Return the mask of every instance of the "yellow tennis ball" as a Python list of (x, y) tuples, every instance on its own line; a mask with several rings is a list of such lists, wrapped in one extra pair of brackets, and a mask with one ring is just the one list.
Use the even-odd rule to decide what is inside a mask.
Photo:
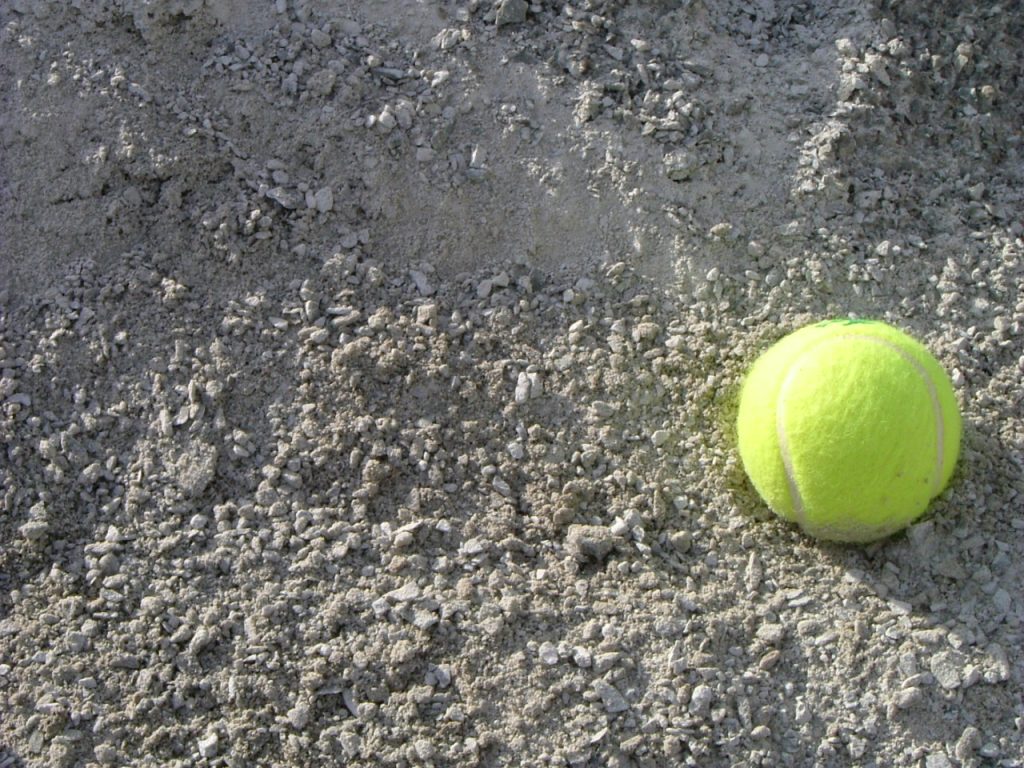
[(777, 516), (795, 522), (813, 537), (842, 542), (868, 542), (891, 535), (915, 520), (947, 485), (957, 460), (961, 435), (961, 420), (951, 382), (938, 361), (919, 342), (885, 323), (859, 320), (831, 320), (803, 327), (768, 349), (753, 365), (742, 385), (737, 424), (740, 459), (755, 488)]

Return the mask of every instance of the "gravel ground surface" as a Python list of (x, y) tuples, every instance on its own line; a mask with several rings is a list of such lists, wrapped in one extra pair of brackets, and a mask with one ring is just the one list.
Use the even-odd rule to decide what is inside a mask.
[[(49, 766), (1024, 766), (1024, 204), (1024, 10), (1020, 2), (929, 0), (532, 0), (5, 0), (0, 10), (0, 768)], [(736, 396), (744, 370), (772, 341), (809, 320), (845, 315), (885, 319), (922, 339), (950, 371), (965, 417), (963, 456), (951, 486), (909, 531), (865, 548), (819, 544), (771, 516), (743, 476), (733, 443)]]

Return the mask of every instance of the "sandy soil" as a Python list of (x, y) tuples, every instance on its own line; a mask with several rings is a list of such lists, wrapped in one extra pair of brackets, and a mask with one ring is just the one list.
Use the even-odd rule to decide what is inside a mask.
[[(1024, 304), (1023, 13), (1021, 2), (721, 0), (360, 0), (7, 0), (0, 5), (0, 768), (15, 766), (1024, 766)], [(919, 337), (949, 370), (965, 418), (962, 456), (951, 485), (910, 530), (870, 546), (825, 545), (772, 516), (745, 478), (734, 447), (736, 396), (745, 369), (771, 342), (807, 321), (846, 316), (884, 319)]]

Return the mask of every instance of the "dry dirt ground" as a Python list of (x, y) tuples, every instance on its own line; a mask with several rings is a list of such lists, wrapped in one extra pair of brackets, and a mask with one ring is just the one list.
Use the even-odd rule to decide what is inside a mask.
[[(1024, 766), (1024, 311), (1022, 115), (1024, 111), (1024, 10), (1017, 0), (572, 0), (5, 0), (0, 18), (0, 768), (20, 766), (1011, 766)], [(965, 417), (962, 456), (951, 486), (909, 531), (868, 547), (823, 545), (771, 516), (745, 479), (734, 448), (735, 397), (746, 367), (774, 339), (810, 320), (845, 316), (882, 318), (920, 337), (949, 370)]]

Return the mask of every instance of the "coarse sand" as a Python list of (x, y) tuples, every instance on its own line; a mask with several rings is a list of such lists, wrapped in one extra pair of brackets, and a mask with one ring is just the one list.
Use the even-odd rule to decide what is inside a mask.
[[(251, 766), (913, 766), (1024, 766), (1024, 156), (1024, 7), (1019, 0), (332, 0), (2, 0), (0, 25), (0, 768)], [(950, 372), (964, 416), (963, 454), (950, 486), (911, 529), (868, 547), (820, 544), (770, 514), (745, 478), (735, 450), (736, 397), (744, 371), (761, 350), (803, 323), (827, 317), (881, 318), (919, 337)]]

